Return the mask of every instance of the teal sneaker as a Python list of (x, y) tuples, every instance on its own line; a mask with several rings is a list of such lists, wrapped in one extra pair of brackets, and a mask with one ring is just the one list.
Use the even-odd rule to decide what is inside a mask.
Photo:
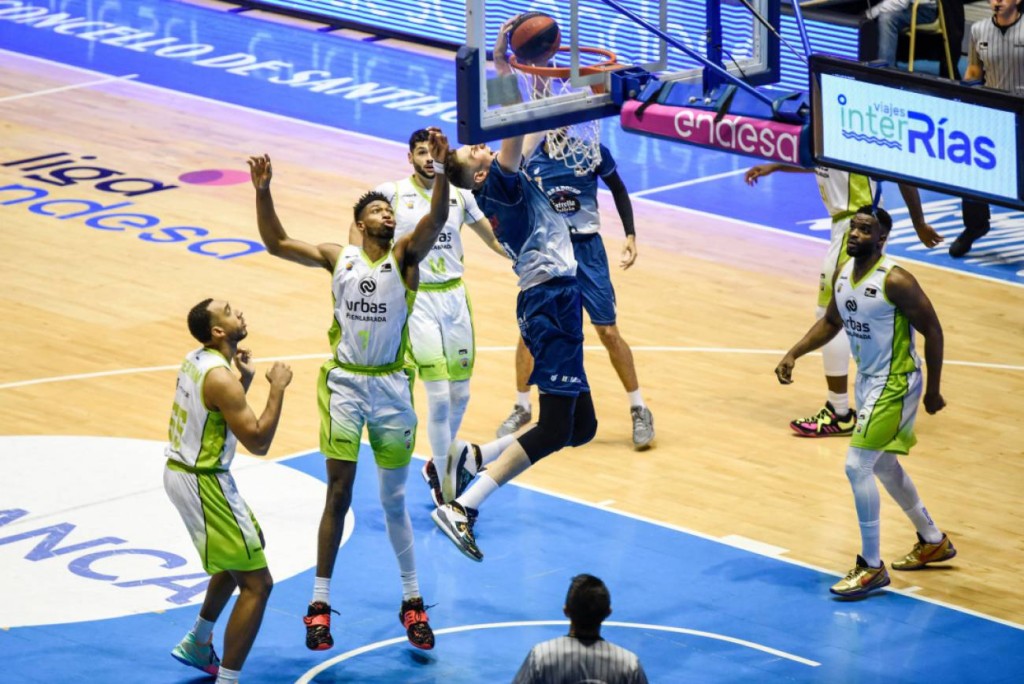
[(197, 643), (191, 630), (171, 652), (172, 657), (184, 664), (198, 669), (212, 676), (218, 676), (220, 661), (213, 647), (212, 640), (204, 644)]

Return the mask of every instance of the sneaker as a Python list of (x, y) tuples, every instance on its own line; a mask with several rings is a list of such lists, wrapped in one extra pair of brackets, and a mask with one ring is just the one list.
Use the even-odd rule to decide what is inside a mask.
[(632, 421), (632, 438), (635, 449), (642, 450), (649, 448), (655, 436), (653, 417), (649, 409), (645, 406), (635, 406), (630, 409)]
[(982, 230), (972, 229), (966, 229), (953, 241), (948, 250), (949, 255), (953, 258), (961, 258), (967, 254), (972, 248), (974, 242), (984, 236), (988, 231), (988, 227)]
[(532, 421), (532, 414), (530, 409), (523, 407), (519, 404), (515, 404), (511, 413), (505, 420), (498, 429), (496, 433), (497, 437), (501, 437), (512, 434), (528, 424)]
[(932, 544), (925, 542), (921, 535), (917, 533), (918, 541), (911, 551), (902, 558), (892, 563), (892, 569), (901, 571), (922, 569), (927, 564), (940, 562), (951, 559), (957, 555), (957, 551), (950, 541), (947, 535), (943, 534), (942, 538), (939, 542)]
[(473, 528), (477, 515), (477, 511), (473, 509), (467, 509), (457, 502), (453, 501), (435, 509), (430, 515), (436, 524), (464, 555), (478, 562), (482, 561), (483, 555), (479, 548), (477, 547), (473, 533)]
[(852, 434), (856, 426), (856, 414), (852, 409), (843, 417), (838, 416), (830, 402), (826, 402), (825, 406), (814, 416), (795, 420), (790, 423), (790, 428), (800, 436), (805, 437), (843, 436)]
[(309, 603), (306, 617), (302, 619), (306, 627), (306, 647), (311, 650), (325, 650), (331, 648), (334, 644), (333, 638), (330, 632), (331, 613), (339, 614), (337, 610), (332, 610), (329, 604), (319, 601)]
[(446, 471), (440, 485), (440, 491), (442, 500), (438, 505), (450, 502), (462, 494), (465, 489), (475, 476), (480, 466), (480, 460), (479, 447), (463, 440), (454, 439), (449, 447)]
[(407, 638), (412, 645), (420, 649), (429, 650), (433, 648), (435, 641), (433, 632), (428, 623), (429, 621), (422, 597), (418, 597), (403, 601), (399, 614), (400, 621), (407, 631)]
[(883, 562), (878, 568), (870, 567), (859, 554), (856, 559), (856, 565), (846, 576), (843, 580), (839, 581), (830, 588), (830, 592), (845, 598), (855, 598), (865, 596), (870, 592), (886, 586), (890, 584), (890, 578)]
[(220, 660), (214, 650), (212, 640), (204, 644), (197, 643), (193, 634), (189, 632), (172, 650), (170, 655), (183, 664), (196, 668), (212, 676), (218, 676)]
[(429, 487), (431, 496), (435, 506), (441, 506), (444, 502), (442, 497), (440, 480), (439, 480), (436, 468), (432, 459), (426, 461), (421, 471), (421, 475)]

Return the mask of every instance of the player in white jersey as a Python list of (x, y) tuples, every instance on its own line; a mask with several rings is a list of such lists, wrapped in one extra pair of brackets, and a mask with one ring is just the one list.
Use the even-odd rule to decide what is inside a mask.
[[(266, 374), (271, 389), (264, 410), (258, 418), (248, 404), (245, 396), (255, 374), (250, 351), (237, 346), (248, 335), (244, 315), (227, 302), (205, 299), (192, 308), (188, 316), (189, 331), (203, 346), (188, 354), (179, 370), (169, 426), (163, 487), (179, 512), (200, 555), (205, 570), (211, 575), (202, 607), (193, 627), (171, 653), (176, 660), (217, 677), (218, 684), (236, 682), (259, 629), (273, 582), (265, 559), (263, 534), (250, 509), (240, 495), (229, 471), (239, 440), (253, 455), (265, 455), (271, 445), (281, 414), (285, 389), (293, 377), (289, 366), (277, 361)], [(218, 658), (212, 644), (213, 626), (236, 588), (240, 591), (225, 632), (223, 664)], [(231, 371), (232, 362), (241, 375), (236, 378)]]
[(946, 406), (940, 390), (944, 338), (934, 307), (913, 276), (882, 253), (893, 223), (888, 213), (868, 205), (859, 209), (851, 221), (847, 250), (852, 258), (835, 278), (833, 298), (826, 312), (774, 369), (781, 384), (790, 384), (796, 359), (821, 346), (845, 329), (857, 366), (856, 397), (859, 408), (857, 426), (847, 453), (846, 474), (852, 486), (863, 546), (853, 569), (829, 591), (845, 598), (859, 597), (890, 584), (889, 575), (880, 556), (880, 504), (876, 476), (916, 527), (918, 540), (911, 551), (891, 565), (895, 570), (914, 570), (955, 557), (956, 551), (946, 534), (937, 527), (921, 501), (914, 484), (897, 459), (917, 443), (913, 428), (922, 392), (922, 373), (914, 342), (915, 329), (925, 337), (924, 353), (928, 371), (922, 399), (927, 413), (934, 414)]
[[(988, 0), (994, 15), (988, 20), (974, 22), (971, 26), (968, 66), (965, 75), (965, 80), (983, 80), (985, 86), (1007, 91), (1019, 96), (1024, 94), (1024, 24), (1021, 20), (1021, 3), (1013, 0)], [(961, 258), (970, 251), (975, 241), (987, 234), (990, 228), (991, 213), (989, 205), (985, 202), (964, 198), (962, 202), (962, 213), (964, 229), (949, 247), (949, 255), (954, 258)]]
[[(754, 166), (747, 171), (745, 178), (748, 185), (755, 185), (758, 179), (777, 171), (815, 174), (822, 201), (831, 218), (830, 242), (820, 270), (816, 317), (822, 318), (832, 297), (832, 284), (835, 274), (849, 259), (846, 250), (850, 221), (857, 208), (866, 205), (873, 205), (878, 185), (866, 176), (821, 166), (811, 169), (776, 163)], [(842, 436), (852, 434), (856, 423), (856, 413), (850, 403), (848, 395), (848, 373), (850, 361), (850, 348), (845, 336), (836, 336), (822, 348), (823, 365), (827, 388), (827, 398), (824, 407), (811, 416), (790, 421), (790, 428), (800, 437)], [(899, 188), (905, 202), (915, 230), (921, 242), (930, 248), (940, 244), (943, 238), (925, 221), (918, 191), (914, 186), (900, 184)]]
[[(465, 270), (461, 228), (466, 224), (497, 254), (508, 257), (494, 236), (490, 224), (479, 209), (471, 192), (452, 187), (448, 220), (427, 257), (420, 264), (420, 287), (415, 306), (408, 322), (412, 362), (422, 381), (427, 398), (427, 431), (432, 457), (424, 464), (422, 472), (436, 505), (443, 504), (439, 474), (446, 473), (448, 450), (461, 425), (470, 397), (469, 383), (475, 363), (475, 342), (471, 308), (463, 276)], [(427, 129), (419, 129), (410, 135), (408, 160), (413, 168), (412, 176), (379, 185), (375, 190), (388, 198), (395, 213), (397, 239), (411, 232), (422, 217), (428, 213), (435, 176), (427, 143), (429, 135)], [(448, 499), (454, 498), (454, 491), (448, 491)]]
[(611, 613), (610, 592), (599, 578), (586, 574), (573, 577), (565, 601), (563, 612), (570, 620), (569, 635), (536, 644), (527, 656), (513, 680), (513, 684), (579, 684), (583, 682), (599, 682), (603, 684), (646, 684), (648, 680), (639, 659), (635, 653), (603, 639), (600, 635), (601, 624)]
[[(399, 615), (410, 643), (419, 648), (430, 649), (435, 643), (419, 588), (415, 562), (413, 532), (405, 501), (405, 487), (415, 439), (416, 422), (408, 379), (403, 370), (408, 341), (407, 323), (419, 285), (421, 261), (426, 258), (449, 216), (449, 187), (446, 179), (436, 182), (429, 212), (412, 232), (395, 241), (395, 215), (388, 199), (376, 192), (366, 193), (354, 206), (354, 217), (363, 247), (325, 243), (316, 245), (289, 237), (277, 216), (269, 190), (272, 174), (269, 156), (249, 158), (253, 184), (256, 188), (258, 229), (269, 254), (304, 265), (323, 268), (332, 274), (333, 318), (328, 334), (333, 357), (322, 366), (318, 383), (318, 402), (321, 417), (320, 450), (326, 456), (327, 488), (325, 505), (318, 531), (316, 574), (312, 599), (305, 618), (307, 648), (321, 651), (334, 645), (330, 630), (330, 583), (352, 493), (362, 432), (365, 424), (378, 469), (379, 488), (387, 532), (401, 572), (403, 598)], [(432, 157), (442, 169), (448, 152), (447, 140), (439, 130), (431, 128), (429, 146)]]

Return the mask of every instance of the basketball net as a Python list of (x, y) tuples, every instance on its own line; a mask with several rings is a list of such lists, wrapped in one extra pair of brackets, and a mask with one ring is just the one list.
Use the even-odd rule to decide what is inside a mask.
[[(551, 158), (562, 162), (578, 176), (584, 176), (594, 171), (601, 164), (600, 143), (600, 127), (598, 119), (550, 129), (546, 133), (546, 151)], [(521, 92), (534, 101), (583, 92), (587, 87), (574, 87), (571, 82), (571, 67), (558, 65), (558, 61), (568, 61), (570, 48), (562, 47), (553, 59), (554, 66), (537, 66), (521, 63), (512, 55), (509, 62), (519, 80)], [(585, 76), (601, 72), (617, 66), (615, 54), (608, 51), (581, 47), (579, 52), (600, 55), (604, 61), (580, 67), (580, 74)], [(591, 91), (596, 94), (604, 93), (604, 85), (589, 86)]]

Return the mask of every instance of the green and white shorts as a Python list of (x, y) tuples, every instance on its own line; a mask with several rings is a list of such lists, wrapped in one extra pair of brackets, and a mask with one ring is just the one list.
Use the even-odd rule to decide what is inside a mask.
[(421, 283), (413, 310), (408, 321), (409, 337), (413, 362), (422, 380), (426, 381), (445, 380), (461, 381), (471, 377), (475, 360), (475, 342), (471, 308), (465, 286), (461, 278), (439, 286), (433, 286)]
[(233, 476), (227, 471), (196, 471), (169, 459), (164, 472), (164, 486), (168, 496), (177, 509), (201, 558), (204, 569), (211, 575), (224, 571), (254, 571), (268, 566), (260, 537), (260, 527), (248, 506), (239, 494)]
[(856, 403), (859, 408), (856, 427), (851, 439), (851, 447), (902, 454), (907, 454), (917, 441), (913, 429), (923, 389), (921, 370), (909, 373), (880, 376), (857, 375), (855, 388)]
[(332, 359), (322, 365), (318, 382), (318, 405), (321, 419), (320, 450), (328, 458), (357, 462), (363, 428), (366, 427), (377, 465), (388, 470), (409, 465), (415, 444), (417, 418), (413, 408), (408, 376), (402, 370), (377, 375), (352, 372), (343, 369)]

